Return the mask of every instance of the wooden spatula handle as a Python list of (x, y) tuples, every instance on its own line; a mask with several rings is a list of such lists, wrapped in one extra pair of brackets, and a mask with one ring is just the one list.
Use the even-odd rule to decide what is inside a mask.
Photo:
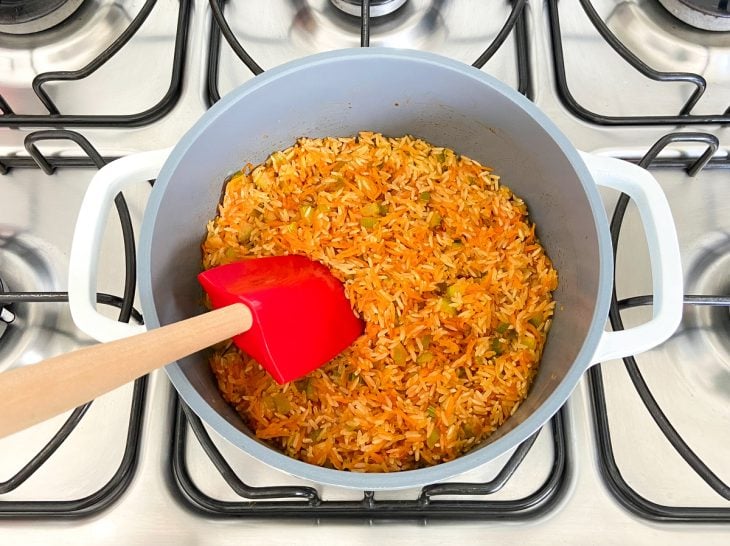
[(179, 322), (124, 339), (88, 347), (31, 365), (0, 374), (0, 437), (11, 434), (78, 406), (169, 363), (250, 329), (252, 318), (248, 307), (240, 303), (225, 307)]

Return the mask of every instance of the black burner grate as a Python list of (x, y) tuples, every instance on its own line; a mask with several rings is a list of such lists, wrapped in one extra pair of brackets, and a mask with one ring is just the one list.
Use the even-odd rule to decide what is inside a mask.
[[(601, 473), (611, 492), (625, 507), (643, 518), (665, 522), (730, 522), (730, 508), (691, 506), (669, 506), (657, 504), (641, 496), (623, 477), (613, 452), (606, 399), (601, 366), (597, 365), (588, 372)], [(718, 147), (718, 138), (704, 133), (671, 133), (656, 142), (638, 164), (645, 168), (683, 168), (689, 176), (696, 176), (704, 167), (730, 169), (730, 162), (726, 159), (711, 159)], [(722, 481), (693, 451), (682, 438), (662, 410), (644, 379), (635, 357), (630, 356), (623, 359), (628, 373), (646, 409), (671, 445), (697, 474), (722, 498), (730, 500), (730, 486)], [(657, 155), (668, 145), (676, 142), (702, 142), (708, 145), (706, 152), (697, 159), (688, 158), (665, 161), (658, 159)], [(609, 314), (613, 330), (623, 329), (620, 309), (652, 304), (652, 296), (640, 296), (617, 301), (615, 289)], [(611, 224), (611, 232), (615, 256), (623, 218), (630, 199), (626, 194), (621, 194), (614, 211)], [(730, 296), (684, 295), (684, 305), (709, 305), (730, 307)]]
[[(228, 463), (212, 441), (199, 418), (178, 399), (172, 448), (172, 472), (175, 486), (183, 502), (200, 513), (225, 517), (245, 517), (339, 519), (435, 519), (522, 520), (534, 518), (549, 512), (557, 505), (565, 492), (570, 473), (564, 411), (560, 411), (550, 423), (554, 453), (553, 463), (548, 478), (527, 496), (513, 500), (491, 500), (487, 498), (504, 487), (525, 459), (539, 432), (520, 445), (494, 479), (485, 483), (442, 483), (425, 486), (416, 500), (378, 500), (373, 492), (364, 491), (360, 500), (347, 501), (322, 499), (314, 488), (303, 486), (275, 486), (253, 487), (244, 482)], [(214, 498), (202, 492), (192, 478), (187, 464), (186, 451), (188, 428), (192, 430), (197, 440), (221, 476), (241, 500), (232, 502)], [(485, 496), (487, 500), (453, 499), (458, 497)], [(443, 495), (452, 496), (450, 500), (438, 500)]]
[[(475, 67), (482, 68), (502, 46), (510, 34), (514, 33), (516, 48), (516, 64), (518, 76), (518, 91), (532, 100), (534, 96), (533, 84), (530, 66), (529, 49), (526, 15), (527, 0), (509, 0), (512, 8), (502, 28), (492, 42), (473, 63)], [(209, 106), (220, 100), (219, 81), (218, 83), (221, 34), (238, 57), (255, 76), (262, 73), (263, 69), (248, 53), (238, 40), (227, 21), (224, 12), (226, 0), (209, 0), (212, 16), (207, 67), (207, 78), (206, 99)], [(370, 1), (362, 1), (361, 18), (361, 47), (368, 47), (370, 43)]]
[(81, 69), (40, 73), (33, 79), (32, 86), (35, 94), (48, 111), (48, 114), (24, 114), (15, 112), (5, 98), (0, 95), (0, 127), (122, 127), (134, 127), (146, 125), (158, 120), (171, 111), (180, 98), (182, 87), (182, 79), (187, 43), (192, 0), (180, 0), (178, 11), (171, 79), (167, 92), (158, 103), (141, 112), (129, 114), (119, 114), (111, 113), (99, 115), (79, 114), (65, 114), (60, 111), (43, 86), (49, 82), (75, 81), (84, 79), (94, 73), (118, 53), (134, 36), (144, 23), (156, 5), (156, 0), (147, 0), (139, 12), (119, 37), (97, 57)]
[[(101, 511), (117, 499), (130, 484), (135, 472), (139, 454), (147, 380), (146, 376), (135, 381), (124, 453), (118, 469), (109, 481), (100, 489), (92, 494), (80, 499), (63, 501), (2, 501), (2, 495), (16, 489), (33, 476), (64, 442), (77, 426), (90, 406), (91, 402), (75, 409), (59, 430), (37, 454), (11, 478), (0, 484), (0, 518), (39, 517), (76, 517), (87, 516)], [(125, 285), (123, 298), (103, 293), (97, 295), (98, 303), (115, 306), (120, 309), (119, 320), (125, 323), (132, 319), (142, 324), (142, 316), (133, 307), (136, 279), (136, 259), (133, 228), (126, 202), (121, 192), (115, 199), (122, 229), (125, 247)], [(47, 174), (52, 174), (58, 163), (49, 161), (36, 147), (36, 143), (45, 140), (69, 140), (79, 145), (88, 157), (83, 166), (92, 165), (99, 169), (107, 162), (82, 135), (66, 130), (31, 132), (26, 139), (26, 146), (36, 167), (41, 169)], [(17, 302), (68, 302), (67, 292), (14, 292), (0, 291), (0, 307)], [(25, 164), (16, 165), (13, 158), (1, 158), (0, 167), (4, 175), (10, 168), (16, 166), (29, 167)]]
[(553, 61), (559, 98), (569, 111), (581, 119), (595, 124), (610, 126), (657, 125), (730, 124), (730, 104), (724, 112), (708, 115), (692, 114), (692, 110), (706, 91), (707, 82), (701, 74), (677, 72), (661, 72), (650, 67), (630, 51), (611, 31), (597, 13), (590, 0), (579, 0), (583, 9), (598, 33), (624, 60), (640, 73), (651, 80), (670, 83), (682, 83), (694, 85), (694, 89), (678, 114), (656, 115), (612, 116), (594, 112), (582, 105), (571, 93), (566, 72), (559, 11), (559, 0), (547, 0), (547, 11), (549, 16)]

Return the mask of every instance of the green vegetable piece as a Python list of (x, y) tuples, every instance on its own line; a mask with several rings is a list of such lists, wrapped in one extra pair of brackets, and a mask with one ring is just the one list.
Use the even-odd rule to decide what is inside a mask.
[(300, 206), (300, 212), (302, 219), (307, 220), (311, 220), (312, 217), (314, 212), (314, 208), (310, 205), (309, 204), (305, 204), (305, 205)]
[(384, 216), (388, 213), (388, 209), (387, 205), (383, 204), (379, 204), (378, 206), (379, 210), (379, 214), (380, 216)]
[(244, 224), (239, 228), (238, 235), (238, 243), (244, 244), (249, 242), (254, 228), (248, 224)]
[(475, 436), (475, 432), (473, 428), (470, 424), (466, 423), (464, 423), (461, 428), (462, 434), (463, 439), (466, 439), (471, 438)]
[(451, 305), (448, 299), (441, 298), (439, 301), (439, 309), (443, 312), (452, 316), (457, 316), (457, 309)]
[(438, 429), (439, 428), (434, 427), (427, 439), (427, 447), (432, 448), (439, 442), (440, 438), (440, 433)]
[(496, 330), (499, 334), (503, 334), (507, 331), (509, 327), (509, 323), (503, 322), (502, 322), (497, 326)]
[(428, 224), (430, 228), (435, 228), (439, 226), (440, 225), (442, 221), (442, 217), (440, 213), (436, 212), (434, 212), (431, 216), (429, 220)]
[(540, 328), (543, 322), (543, 318), (541, 314), (536, 314), (529, 319), (528, 322), (536, 328)]
[(528, 349), (533, 350), (536, 348), (536, 340), (533, 338), (529, 336), (523, 336), (521, 337), (520, 338), (520, 343), (526, 346), (527, 346)]
[(393, 348), (391, 352), (392, 353), (392, 357), (394, 361), (397, 365), (401, 365), (405, 363), (407, 358), (408, 354), (402, 344), (398, 343)]
[(449, 286), (446, 291), (446, 296), (451, 299), (455, 299), (455, 298), (463, 295), (461, 289), (455, 284), (450, 286)]
[(314, 442), (316, 442), (320, 437), (322, 433), (322, 429), (317, 428), (309, 432), (308, 437)]
[(419, 201), (426, 203), (430, 201), (431, 197), (431, 195), (429, 191), (425, 191), (419, 194)]
[(430, 345), (432, 340), (432, 336), (430, 335), (426, 335), (421, 338), (421, 342), (423, 346), (424, 349), (428, 349)]
[(276, 394), (271, 398), (273, 398), (274, 404), (277, 412), (282, 413), (288, 413), (292, 409), (289, 401), (284, 394)]
[(498, 339), (494, 338), (491, 342), (490, 346), (491, 350), (495, 352), (497, 356), (502, 355), (504, 351), (504, 347), (502, 343)]
[(375, 227), (378, 221), (378, 219), (373, 217), (363, 217), (360, 221), (361, 226), (365, 227), (367, 229), (371, 229)]
[(433, 406), (429, 406), (427, 410), (427, 414), (432, 418), (435, 418), (436, 416), (436, 410)]
[(308, 400), (315, 400), (316, 398), (314, 387), (313, 383), (310, 378), (305, 378), (305, 379), (298, 381), (295, 383), (298, 390), (305, 395)]
[(416, 360), (417, 364), (426, 364), (432, 361), (434, 357), (433, 353), (429, 351), (424, 351), (418, 356)]
[(380, 215), (380, 206), (376, 203), (369, 203), (361, 208), (361, 212), (364, 217), (374, 217)]

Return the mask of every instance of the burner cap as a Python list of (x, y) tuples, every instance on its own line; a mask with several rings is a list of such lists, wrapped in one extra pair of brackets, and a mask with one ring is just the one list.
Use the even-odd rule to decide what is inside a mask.
[(0, 33), (19, 34), (30, 34), (43, 31), (53, 27), (68, 19), (81, 5), (84, 0), (3, 0), (0, 4)]
[[(371, 0), (370, 5), (370, 17), (379, 17), (391, 14), (405, 4), (406, 0)], [(359, 17), (361, 14), (362, 0), (330, 0), (333, 5), (345, 13)]]
[[(15, 319), (15, 314), (6, 307), (0, 302), (0, 339), (4, 333), (6, 329), (6, 325), (12, 323)], [(7, 287), (1, 277), (0, 279), (0, 294), (4, 293), (8, 291)]]
[(658, 0), (672, 15), (691, 26), (704, 30), (717, 31), (730, 31), (730, 0)]

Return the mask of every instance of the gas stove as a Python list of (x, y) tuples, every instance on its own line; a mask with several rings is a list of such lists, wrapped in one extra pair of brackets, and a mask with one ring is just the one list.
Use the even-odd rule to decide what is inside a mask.
[[(90, 543), (231, 544), (252, 540), (267, 542), (440, 543), (494, 540), (509, 543), (547, 543), (726, 544), (730, 538), (730, 110), (730, 34), (727, 2), (686, 0), (506, 0), (502, 2), (423, 0), (289, 0), (234, 2), (191, 0), (97, 0), (42, 2), (18, 0), (0, 7), (0, 373), (93, 342), (74, 327), (66, 301), (68, 258), (74, 224), (87, 184), (99, 166), (126, 154), (171, 146), (211, 104), (258, 73), (295, 58), (336, 48), (392, 46), (432, 51), (475, 66), (513, 86), (543, 109), (579, 148), (636, 162), (652, 170), (668, 197), (677, 226), (685, 278), (685, 309), (681, 326), (670, 340), (650, 352), (591, 368), (564, 408), (538, 433), (511, 453), (451, 482), (414, 490), (385, 492), (349, 491), (305, 482), (273, 471), (220, 439), (179, 401), (163, 372), (156, 372), (62, 416), (0, 440), (0, 544)], [(103, 240), (97, 290), (99, 309), (121, 321), (143, 322), (135, 292), (135, 239), (151, 186), (144, 180), (117, 198)], [(626, 197), (604, 191), (617, 257), (612, 328), (629, 327), (651, 316), (651, 280), (647, 249), (636, 210)]]

